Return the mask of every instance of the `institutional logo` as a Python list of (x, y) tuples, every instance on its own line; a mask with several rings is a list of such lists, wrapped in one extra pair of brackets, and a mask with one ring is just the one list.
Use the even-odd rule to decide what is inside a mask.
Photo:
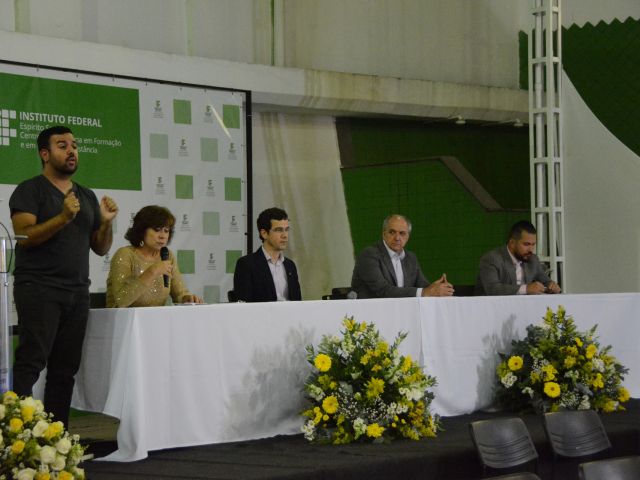
[(182, 219), (180, 223), (180, 231), (184, 231), (186, 232), (191, 231), (191, 226), (188, 214), (183, 214)]
[(164, 118), (163, 110), (161, 105), (161, 101), (156, 99), (155, 104), (155, 105), (153, 109), (153, 117), (156, 118)]
[(189, 156), (189, 153), (186, 139), (182, 137), (178, 151), (178, 155), (181, 157), (185, 157)]
[(206, 188), (206, 192), (205, 195), (209, 197), (214, 197), (216, 196), (215, 191), (215, 187), (213, 179), (208, 179)]
[(165, 186), (163, 181), (163, 177), (157, 177), (157, 179), (155, 187), (155, 194), (160, 195), (165, 195)]
[(209, 258), (207, 262), (207, 270), (213, 271), (217, 270), (215, 255), (212, 251), (209, 254)]
[(239, 225), (236, 219), (236, 215), (232, 215), (231, 220), (229, 226), (229, 232), (234, 233), (240, 232), (239, 231)]
[(231, 142), (229, 148), (228, 155), (228, 159), (231, 160), (235, 160), (237, 159), (236, 150), (234, 142)]
[(109, 253), (108, 252), (103, 256), (102, 267), (102, 271), (104, 272), (108, 272), (110, 269), (110, 261), (111, 261)]
[(213, 113), (212, 106), (210, 105), (206, 105), (203, 122), (206, 123), (214, 123)]
[(17, 138), (17, 128), (11, 128), (12, 121), (17, 119), (17, 114), (15, 110), (3, 109), (0, 112), (0, 146), (10, 146), (12, 138)]

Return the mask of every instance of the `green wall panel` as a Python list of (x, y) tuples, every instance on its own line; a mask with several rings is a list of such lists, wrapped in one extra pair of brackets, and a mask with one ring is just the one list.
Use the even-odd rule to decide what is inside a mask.
[[(355, 254), (381, 238), (381, 222), (389, 213), (403, 213), (413, 221), (413, 231), (407, 248), (415, 252), (428, 278), (432, 280), (445, 272), (453, 284), (473, 284), (477, 273), (478, 261), (482, 253), (504, 242), (507, 230), (516, 220), (529, 218), (528, 130), (509, 127), (485, 127), (470, 125), (456, 128), (443, 125), (424, 125), (416, 122), (351, 119), (337, 125), (349, 137), (350, 153), (343, 152), (343, 162), (353, 166), (341, 170)], [(498, 212), (486, 212), (440, 160), (420, 160), (436, 156), (456, 156), (506, 210)]]

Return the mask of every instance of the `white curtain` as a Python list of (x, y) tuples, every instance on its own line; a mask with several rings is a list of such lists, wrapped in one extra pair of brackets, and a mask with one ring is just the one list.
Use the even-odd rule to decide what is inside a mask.
[[(353, 249), (340, 170), (340, 162), (334, 117), (299, 115), (287, 115), (279, 113), (260, 113), (253, 116), (253, 202), (254, 218), (250, 219), (255, 227), (255, 218), (263, 209), (275, 206), (285, 209), (289, 215), (291, 227), (289, 247), (284, 254), (295, 261), (299, 271), (303, 299), (318, 299), (333, 287), (350, 285), (353, 262)], [(259, 245), (258, 234), (254, 233), (254, 250)]]

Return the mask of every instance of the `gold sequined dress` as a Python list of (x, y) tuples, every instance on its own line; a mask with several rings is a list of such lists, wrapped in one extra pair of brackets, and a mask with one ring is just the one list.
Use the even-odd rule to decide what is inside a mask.
[(131, 246), (126, 246), (117, 250), (112, 258), (107, 283), (106, 306), (110, 308), (129, 307), (162, 306), (166, 304), (170, 294), (174, 303), (181, 303), (184, 295), (191, 295), (187, 289), (179, 269), (173, 252), (169, 251), (169, 259), (174, 267), (169, 288), (164, 287), (162, 276), (157, 277), (149, 287), (138, 279), (148, 267), (158, 261), (144, 258), (137, 253), (135, 248)]

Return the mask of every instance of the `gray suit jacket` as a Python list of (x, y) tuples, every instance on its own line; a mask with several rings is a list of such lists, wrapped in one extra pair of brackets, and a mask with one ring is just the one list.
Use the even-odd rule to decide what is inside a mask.
[(359, 298), (375, 298), (408, 297), (416, 296), (417, 288), (429, 287), (429, 283), (423, 274), (418, 263), (417, 258), (413, 253), (405, 250), (405, 257), (402, 261), (402, 265), (404, 280), (404, 287), (398, 287), (394, 267), (382, 240), (374, 245), (367, 248), (361, 252), (356, 261), (353, 273), (351, 287), (357, 294)]
[[(479, 265), (479, 271), (476, 283), (475, 291), (475, 295), (515, 295), (520, 287), (516, 284), (516, 276), (515, 267), (510, 256), (506, 245), (490, 251), (481, 257)], [(550, 280), (539, 260), (537, 256), (533, 255), (527, 262), (523, 262), (524, 275), (526, 284), (530, 283), (534, 281), (538, 281), (547, 286)]]

